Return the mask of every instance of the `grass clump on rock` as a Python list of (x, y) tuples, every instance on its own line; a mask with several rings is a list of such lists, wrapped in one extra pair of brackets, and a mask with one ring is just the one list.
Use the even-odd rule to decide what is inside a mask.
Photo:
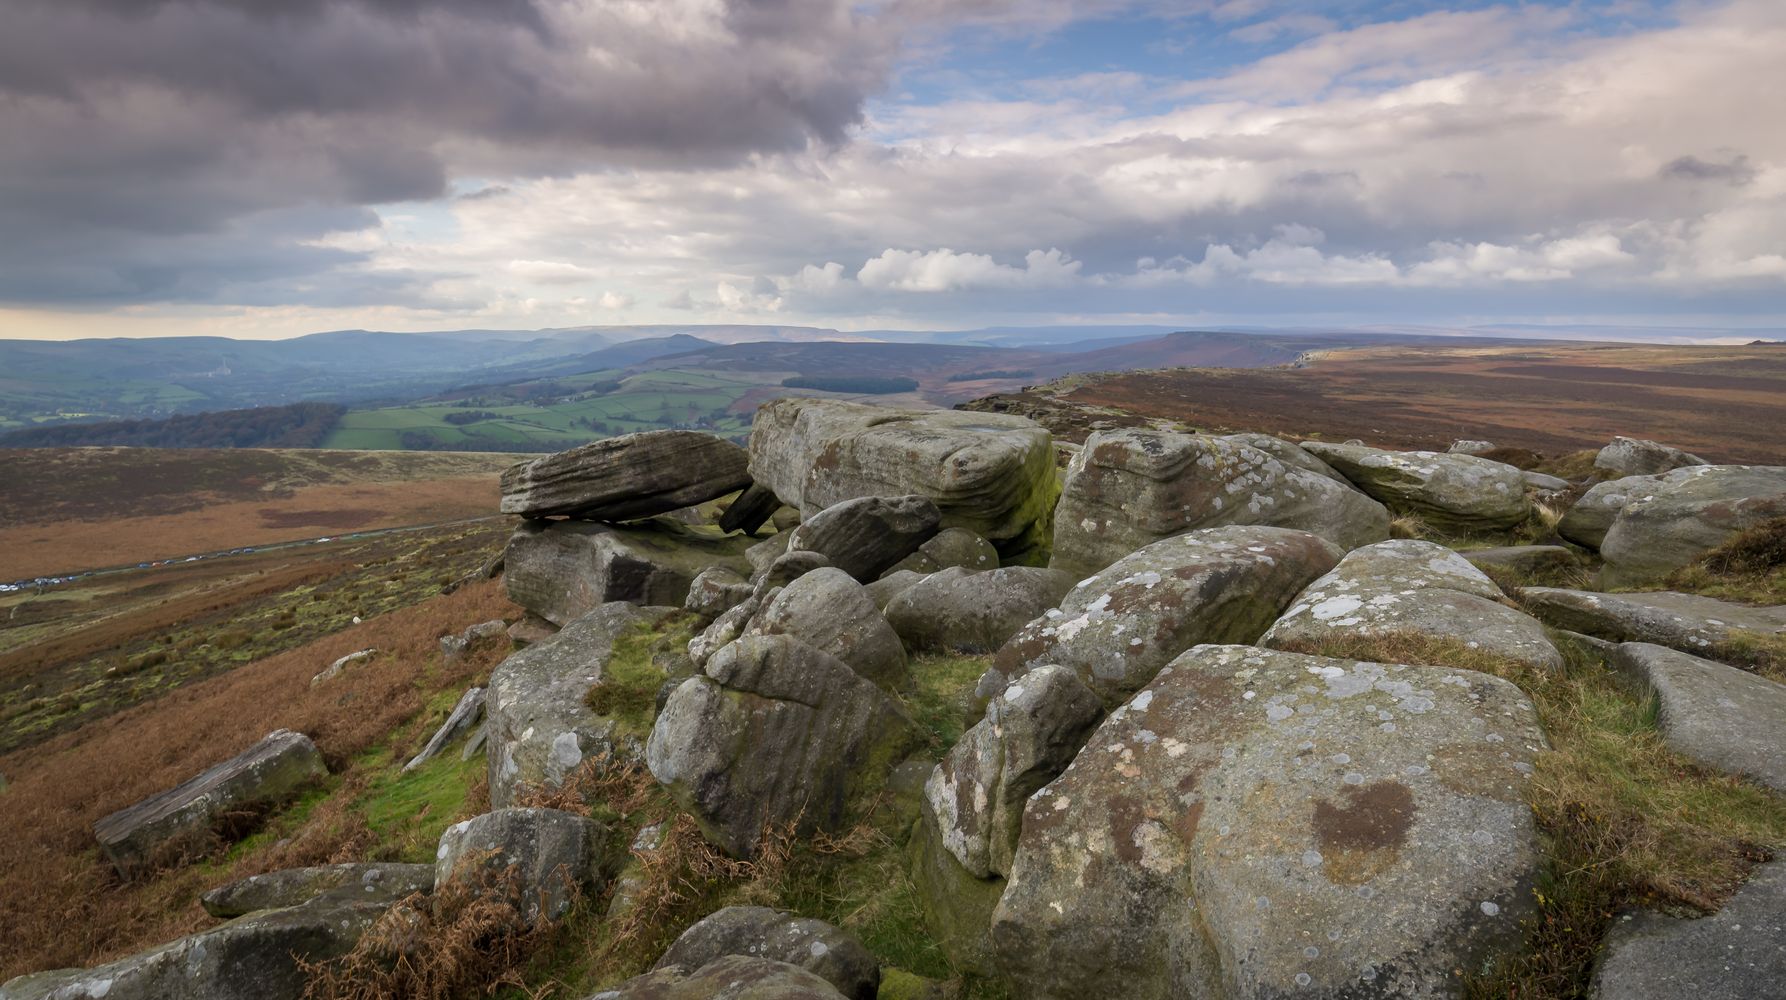
[(1626, 687), (1602, 660), (1565, 645), (1566, 669), (1549, 671), (1507, 660), (1453, 641), (1409, 634), (1371, 635), (1350, 634), (1298, 645), (1293, 651), (1353, 660), (1436, 665), (1480, 671), (1513, 681), (1532, 699), (1552, 749), (1541, 756), (1525, 792), (1547, 846), (1547, 872), (1535, 890), (1539, 916), (1528, 930), (1529, 952), (1476, 975), (1469, 985), (1471, 997), (1563, 998), (1586, 995), (1602, 939), (1618, 911), (1638, 907), (1699, 913), (1714, 910), (1741, 885), (1749, 870), (1786, 846), (1786, 800), (1742, 779), (1707, 771), (1667, 748), (1656, 728), (1656, 703)]

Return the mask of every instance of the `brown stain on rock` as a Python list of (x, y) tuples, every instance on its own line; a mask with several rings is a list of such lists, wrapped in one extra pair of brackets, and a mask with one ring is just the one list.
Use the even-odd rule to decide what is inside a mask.
[(1344, 789), (1340, 801), (1325, 799), (1316, 801), (1311, 822), (1317, 848), (1324, 860), (1323, 869), (1329, 881), (1353, 886), (1370, 880), (1396, 860), (1414, 820), (1416, 806), (1411, 789), (1397, 781), (1378, 781), (1371, 784)]

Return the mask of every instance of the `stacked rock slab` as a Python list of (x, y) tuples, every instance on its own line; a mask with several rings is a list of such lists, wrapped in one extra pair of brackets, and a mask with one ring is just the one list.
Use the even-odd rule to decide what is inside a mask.
[(527, 789), (555, 789), (587, 759), (606, 753), (638, 759), (645, 733), (643, 728), (622, 719), (598, 714), (589, 703), (590, 692), (604, 683), (618, 640), (631, 629), (660, 621), (675, 609), (612, 603), (596, 608), (554, 635), (511, 655), (494, 669), (486, 695), (488, 783), (492, 806), (506, 807)]
[(1677, 448), (1649, 440), (1615, 436), (1595, 457), (1594, 466), (1618, 476), (1652, 475), (1690, 466), (1709, 465), (1706, 460)]
[(328, 775), (320, 753), (308, 737), (288, 730), (276, 730), (239, 755), (214, 766), (179, 786), (101, 818), (93, 828), (102, 851), (121, 875), (130, 878), (149, 866), (207, 846), (213, 823), (225, 813), (276, 804), (298, 792), (304, 785)]
[(1551, 626), (1614, 642), (1652, 643), (1699, 655), (1717, 657), (1727, 648), (1786, 641), (1786, 606), (1747, 607), (1699, 595), (1671, 592), (1602, 593), (1555, 588), (1527, 587), (1520, 590), (1522, 605)]
[(1033, 567), (1006, 567), (978, 573), (955, 567), (926, 576), (901, 589), (886, 605), (886, 616), (893, 629), (910, 649), (983, 653), (997, 650), (1032, 619), (1059, 605), (1076, 583), (1071, 575), (1058, 570)]
[(1525, 496), (1526, 480), (1518, 468), (1471, 455), (1425, 451), (1399, 452), (1354, 445), (1307, 441), (1301, 446), (1327, 462), (1365, 493), (1395, 510), (1415, 513), (1436, 526), (1457, 531), (1505, 531), (1528, 518), (1531, 508)]
[(1656, 485), (1623, 505), (1599, 548), (1606, 563), (1601, 582), (1608, 587), (1629, 586), (1657, 579), (1692, 563), (1745, 530), (1786, 515), (1786, 466), (1692, 466), (1664, 474)]
[(709, 839), (737, 857), (754, 857), (766, 826), (792, 826), (797, 834), (839, 829), (856, 794), (883, 777), (912, 739), (911, 723), (892, 697), (836, 659), (786, 635), (750, 635), (731, 642), (707, 659), (703, 673), (685, 681), (670, 694), (651, 731), (646, 760), (652, 774), (699, 823)]
[(860, 583), (840, 569), (825, 567), (806, 573), (786, 586), (754, 617), (749, 630), (765, 634), (789, 635), (843, 662), (858, 674), (884, 688), (898, 691), (909, 679), (906, 652), (900, 638)]
[(510, 600), (560, 626), (605, 603), (619, 601), (664, 606), (682, 606), (695, 576), (710, 566), (725, 566), (741, 573), (748, 567), (742, 555), (748, 540), (715, 536), (659, 519), (619, 527), (586, 521), (526, 521), (519, 526), (508, 543), (504, 581)]
[(1391, 540), (1352, 551), (1329, 573), (1309, 585), (1258, 642), (1265, 647), (1318, 649), (1324, 642), (1352, 637), (1391, 637), (1407, 635), (1452, 641), (1469, 648), (1549, 669), (1559, 669), (1564, 661), (1537, 619), (1499, 603), (1501, 592), (1496, 584), (1456, 552), (1437, 544), (1416, 540)]
[(1389, 517), (1382, 505), (1353, 489), (1306, 469), (1288, 466), (1263, 452), (1227, 439), (1152, 430), (1132, 429), (1094, 433), (1069, 465), (1055, 519), (1055, 544), (1050, 566), (1076, 574), (1092, 574), (1153, 541), (1195, 529), (1227, 525), (1261, 525), (1304, 529), (1347, 548), (1387, 538)]
[(1049, 432), (1028, 419), (997, 414), (946, 410), (900, 410), (828, 400), (786, 398), (768, 402), (757, 411), (750, 442), (750, 470), (753, 477), (807, 517), (841, 501), (866, 496), (926, 495), (941, 511), (943, 527), (963, 527), (992, 542), (1007, 557), (1045, 543), (1054, 488), (1054, 453)]
[(1488, 957), (1519, 948), (1542, 852), (1522, 790), (1543, 742), (1531, 703), (1511, 684), (1485, 674), (1444, 668), (1361, 663), (1231, 646), (1202, 646), (1187, 652), (1105, 721), (1064, 774), (1029, 799), (1012, 873), (991, 925), (996, 956), (1018, 995), (1035, 1000), (1164, 1000), (1177, 997), (1450, 996), (1460, 992), (1455, 970), (1479, 968)]
[(531, 518), (561, 516), (600, 521), (632, 520), (699, 504), (750, 486), (746, 451), (721, 437), (696, 431), (657, 430), (608, 438), (510, 467), (501, 477), (501, 512)]
[(1178, 654), (1198, 643), (1254, 642), (1303, 588), (1336, 565), (1342, 553), (1336, 545), (1310, 532), (1259, 526), (1231, 526), (1204, 529), (1156, 541), (1079, 583), (1056, 608), (1029, 623), (998, 650), (976, 693), (981, 700), (993, 698), (1030, 670), (1046, 663), (1070, 668), (1109, 705), (1115, 705), (1151, 681), (1157, 671)]
[(843, 501), (815, 513), (790, 533), (786, 553), (815, 552), (865, 584), (874, 580), (938, 533), (942, 518), (938, 506), (924, 495), (859, 497)]

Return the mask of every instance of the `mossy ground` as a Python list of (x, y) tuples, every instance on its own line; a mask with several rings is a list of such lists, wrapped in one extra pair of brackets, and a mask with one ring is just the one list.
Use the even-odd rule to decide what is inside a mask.
[(1367, 636), (1351, 635), (1298, 647), (1297, 651), (1350, 659), (1441, 665), (1483, 671), (1514, 682), (1532, 699), (1552, 748), (1541, 756), (1527, 792), (1547, 849), (1548, 864), (1536, 892), (1539, 916), (1529, 928), (1530, 954), (1507, 961), (1470, 982), (1471, 997), (1563, 998), (1585, 995), (1604, 934), (1618, 911), (1636, 906), (1691, 913), (1712, 911), (1740, 885), (1750, 868), (1786, 846), (1786, 799), (1745, 781), (1702, 769), (1667, 748), (1655, 727), (1655, 702), (1624, 686), (1600, 659), (1568, 645), (1565, 670), (1547, 671), (1498, 658), (1453, 641), (1413, 635)]

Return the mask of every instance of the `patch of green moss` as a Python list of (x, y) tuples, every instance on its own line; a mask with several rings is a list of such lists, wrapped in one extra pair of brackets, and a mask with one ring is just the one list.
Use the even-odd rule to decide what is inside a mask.
[(617, 721), (621, 729), (642, 738), (648, 735), (654, 722), (656, 695), (668, 676), (657, 658), (685, 648), (692, 637), (696, 621), (692, 616), (677, 614), (654, 623), (639, 623), (616, 638), (611, 655), (603, 671), (603, 682), (590, 690), (586, 702), (594, 712)]
[(902, 702), (916, 723), (926, 749), (934, 759), (940, 759), (979, 718), (974, 705), (974, 691), (979, 679), (991, 665), (991, 657), (986, 655), (931, 654), (914, 658), (909, 665), (914, 685), (902, 695)]
[(483, 757), (475, 755), (470, 761), (461, 761), (456, 745), (411, 772), (404, 772), (397, 763), (375, 776), (355, 803), (380, 843), (372, 852), (393, 861), (425, 863), (433, 861), (438, 840), (460, 811), (469, 790), (484, 767)]

